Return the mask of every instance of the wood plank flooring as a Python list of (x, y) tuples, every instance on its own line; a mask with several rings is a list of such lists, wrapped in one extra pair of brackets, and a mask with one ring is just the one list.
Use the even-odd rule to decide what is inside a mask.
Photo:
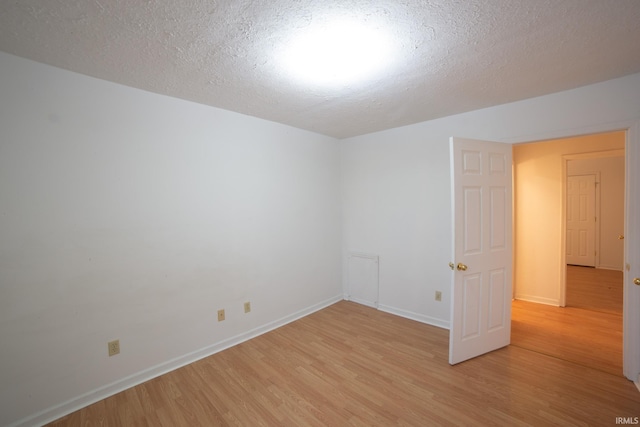
[(567, 266), (566, 306), (571, 307), (580, 308), (593, 311), (622, 315), (623, 299), (623, 275), (622, 271), (609, 270), (575, 266)]
[(619, 376), (623, 376), (622, 356), (622, 272), (584, 267), (568, 266), (567, 275), (567, 307), (562, 308), (522, 301), (514, 301), (512, 305), (512, 330), (511, 341), (512, 345), (556, 357)]
[(342, 301), (288, 325), (120, 393), (67, 416), (51, 424), (55, 426), (105, 425), (112, 426), (390, 426), (507, 425), (511, 426), (544, 425), (615, 425), (616, 417), (640, 416), (640, 394), (633, 383), (621, 377), (514, 346), (510, 346), (455, 366), (448, 365), (448, 331), (392, 315), (350, 302)]

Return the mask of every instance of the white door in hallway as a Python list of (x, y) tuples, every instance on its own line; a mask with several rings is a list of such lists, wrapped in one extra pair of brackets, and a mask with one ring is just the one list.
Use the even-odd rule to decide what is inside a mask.
[(512, 148), (509, 144), (454, 138), (450, 139), (451, 156), (453, 232), (452, 287), (452, 299), (450, 333), (449, 364), (455, 364), (510, 344), (512, 284)]
[(596, 175), (590, 174), (588, 175), (581, 175), (569, 176), (567, 180), (567, 204), (566, 215), (567, 221), (566, 228), (567, 232), (566, 239), (566, 264), (596, 267), (596, 248), (595, 244), (597, 217), (596, 212)]

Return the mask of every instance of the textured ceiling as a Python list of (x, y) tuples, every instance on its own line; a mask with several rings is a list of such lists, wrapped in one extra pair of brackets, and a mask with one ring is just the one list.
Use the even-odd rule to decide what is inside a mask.
[[(387, 1), (365, 0), (275, 0), (260, 2), (249, 0), (91, 0), (1, 0), (0, 5), (0, 49), (5, 52), (110, 81), (275, 121), (340, 138), (363, 134), (568, 89), (640, 72), (640, 0), (403, 0)], [(395, 62), (373, 81), (334, 88), (309, 87), (292, 80), (280, 67), (279, 57), (285, 45), (306, 27), (335, 14), (390, 28), (395, 40)]]

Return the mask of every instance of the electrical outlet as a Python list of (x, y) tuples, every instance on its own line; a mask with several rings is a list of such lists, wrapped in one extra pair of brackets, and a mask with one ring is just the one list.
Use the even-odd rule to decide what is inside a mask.
[(251, 306), (250, 302), (245, 302), (244, 305), (244, 311), (245, 313), (249, 313), (251, 310)]
[(119, 340), (116, 340), (108, 342), (108, 356), (112, 356), (116, 355), (120, 353), (120, 347)]
[(442, 301), (442, 292), (440, 291), (436, 291), (435, 294), (435, 300), (438, 301)]
[(225, 320), (225, 310), (223, 309), (219, 310), (218, 310), (217, 314), (219, 323), (220, 322)]

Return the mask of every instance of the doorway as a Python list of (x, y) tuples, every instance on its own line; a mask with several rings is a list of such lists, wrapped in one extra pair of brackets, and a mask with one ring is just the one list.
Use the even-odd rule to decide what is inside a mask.
[[(575, 175), (597, 175), (593, 164), (577, 169), (568, 165), (575, 160), (596, 158), (595, 152), (605, 152), (624, 156), (626, 132), (620, 131), (556, 140), (514, 145), (514, 233), (515, 237), (514, 284), (514, 302), (512, 306), (512, 344), (620, 375), (622, 375), (622, 313), (605, 313), (578, 306), (570, 299), (581, 298), (580, 292), (585, 290), (578, 283), (585, 278), (566, 265), (570, 260), (571, 243), (569, 239), (571, 228), (565, 221), (563, 201), (570, 195), (567, 189), (569, 170)], [(594, 267), (602, 267), (601, 244), (596, 241), (595, 250), (582, 246), (584, 254), (597, 254), (591, 262)], [(614, 266), (608, 265), (604, 268), (618, 269), (619, 282), (616, 286), (622, 299), (622, 260)], [(624, 230), (624, 190), (622, 190), (621, 223)], [(599, 268), (574, 267), (594, 274)], [(595, 290), (608, 291), (605, 284), (602, 290), (596, 286)], [(595, 180), (599, 185), (602, 179), (595, 176)], [(592, 279), (599, 284), (602, 279)], [(561, 253), (556, 251), (561, 246)]]

